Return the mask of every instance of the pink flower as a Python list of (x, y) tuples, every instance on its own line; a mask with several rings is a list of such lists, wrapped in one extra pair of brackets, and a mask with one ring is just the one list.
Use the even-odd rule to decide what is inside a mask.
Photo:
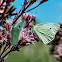
[(28, 13), (22, 15), (25, 20), (27, 19), (28, 15)]
[(35, 14), (34, 16), (33, 14), (32, 19), (36, 18)]
[(6, 6), (6, 2), (5, 3), (4, 1), (3, 6)]
[(2, 4), (3, 0), (0, 0), (0, 4)]
[(25, 5), (23, 3), (22, 6), (21, 10), (24, 10)]
[(31, 44), (29, 42), (34, 43), (35, 42), (37, 41), (34, 39), (36, 36), (35, 37), (32, 30), (29, 30), (29, 28), (22, 28), (21, 32), (21, 36), (20, 41), (22, 38), (23, 42), (22, 40), (21, 43), (26, 42), (28, 42), (28, 44)]
[(30, 45), (30, 43), (26, 43), (26, 45)]
[(5, 10), (0, 10), (0, 13), (3, 13), (4, 11)]
[(11, 25), (13, 22), (13, 20), (11, 20), (10, 23)]

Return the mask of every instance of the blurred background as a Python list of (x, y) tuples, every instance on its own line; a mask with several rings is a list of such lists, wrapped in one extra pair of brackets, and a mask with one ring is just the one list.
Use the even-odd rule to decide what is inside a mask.
[[(40, 42), (36, 43), (35, 42), (35, 46), (31, 44), (32, 45), (26, 46), (20, 49), (21, 50), (17, 52), (17, 51), (12, 53), (5, 62), (61, 62), (59, 61), (58, 61), (56, 57), (55, 58), (56, 53), (54, 53), (55, 51), (55, 46), (59, 45), (59, 42), (57, 45), (56, 41), (57, 40), (53, 41), (50, 45), (45, 45)], [(61, 23), (62, 21), (62, 0), (50, 0), (46, 2), (41, 5), (37, 8), (29, 12), (29, 14), (34, 15), (32, 14), (36, 15), (37, 22), (40, 23), (47, 23), (52, 22)], [(21, 4), (25, 1), (23, 0), (17, 0), (13, 3), (14, 5), (17, 9), (14, 11), (17, 12), (21, 9)], [(39, 0), (39, 1), (30, 7), (31, 9), (34, 5), (35, 6), (41, 1)], [(60, 38), (59, 38), (58, 43), (60, 39)], [(60, 37), (60, 35), (58, 36)], [(58, 53), (57, 55), (59, 55)], [(61, 35), (62, 37), (62, 34)]]
[(49, 55), (51, 54), (49, 50), (50, 50), (51, 46), (47, 45), (49, 46), (43, 44), (40, 42), (36, 43), (35, 42), (35, 46), (33, 45), (26, 46), (22, 48), (21, 48), (19, 52), (16, 51), (12, 53), (11, 54), (7, 59), (5, 62), (60, 62), (58, 61), (57, 61), (55, 57), (53, 55)]

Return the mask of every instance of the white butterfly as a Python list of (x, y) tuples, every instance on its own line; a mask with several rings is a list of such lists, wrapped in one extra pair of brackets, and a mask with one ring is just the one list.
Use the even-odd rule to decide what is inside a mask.
[(34, 30), (38, 36), (40, 40), (42, 40), (44, 44), (47, 44), (52, 41), (55, 37), (55, 35), (60, 28), (60, 25), (57, 23), (46, 23), (44, 24), (39, 24), (34, 26)]

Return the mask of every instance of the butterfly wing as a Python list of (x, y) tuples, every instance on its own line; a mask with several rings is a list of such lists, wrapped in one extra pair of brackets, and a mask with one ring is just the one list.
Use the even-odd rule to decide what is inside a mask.
[[(48, 44), (50, 42), (54, 39), (55, 35), (60, 27), (59, 23), (58, 25), (55, 23), (56, 24), (52, 23), (48, 23), (46, 24), (44, 25), (45, 24), (41, 24), (34, 26), (34, 30), (37, 34), (39, 38), (43, 41), (44, 44)], [(50, 26), (48, 27), (47, 25), (48, 25)], [(51, 26), (51, 24), (52, 24), (52, 25)]]
[(58, 30), (60, 27), (61, 26), (57, 23), (46, 23), (42, 24), (38, 24), (37, 26), (42, 26), (50, 29), (56, 34)]
[(23, 19), (19, 20), (19, 21), (15, 23), (14, 27), (16, 27), (21, 31), (22, 26), (23, 28), (24, 22), (26, 20)]

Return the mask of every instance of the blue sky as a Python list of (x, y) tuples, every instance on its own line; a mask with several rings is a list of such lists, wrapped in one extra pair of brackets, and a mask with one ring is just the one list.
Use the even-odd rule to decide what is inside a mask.
[[(48, 1), (42, 4), (37, 8), (29, 12), (29, 14), (34, 15), (32, 14), (36, 15), (36, 19), (37, 19), (39, 23), (47, 23), (54, 22), (58, 23), (62, 22), (62, 0), (48, 0)], [(21, 6), (21, 4), (25, 1), (23, 0), (17, 0), (13, 3), (11, 4), (15, 5), (16, 9), (17, 7), (16, 11), (18, 12), (20, 10)], [(35, 6), (39, 3), (40, 0), (39, 1), (30, 7), (31, 8)], [(28, 9), (29, 9), (29, 8), (28, 7)], [(0, 28), (1, 28), (1, 27), (0, 26)]]
[[(34, 14), (35, 14), (38, 21), (38, 22), (43, 23), (54, 22), (58, 22), (56, 23), (60, 22), (58, 23), (62, 22), (62, 0), (50, 0), (42, 4), (37, 8), (29, 12), (29, 14), (33, 15)], [(13, 3), (17, 9), (15, 10), (18, 11), (19, 11), (21, 7), (21, 2), (22, 4), (24, 0), (17, 0)], [(39, 3), (40, 0), (39, 1), (30, 7), (31, 8), (35, 6)], [(29, 9), (29, 8), (28, 7), (28, 9)]]

